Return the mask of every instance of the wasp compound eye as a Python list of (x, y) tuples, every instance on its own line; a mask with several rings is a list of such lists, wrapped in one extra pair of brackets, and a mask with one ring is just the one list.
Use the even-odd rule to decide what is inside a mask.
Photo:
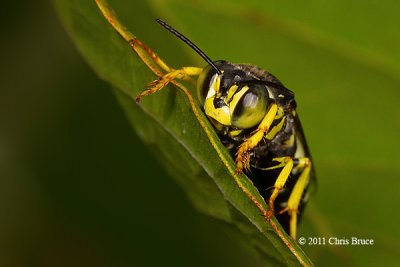
[(255, 84), (250, 86), (244, 85), (241, 90), (247, 90), (240, 99), (238, 99), (236, 103), (234, 102), (231, 103), (231, 110), (233, 110), (232, 115), (231, 122), (233, 126), (242, 129), (247, 129), (255, 126), (259, 124), (263, 118), (265, 116), (268, 104), (268, 94), (266, 89), (264, 85)]

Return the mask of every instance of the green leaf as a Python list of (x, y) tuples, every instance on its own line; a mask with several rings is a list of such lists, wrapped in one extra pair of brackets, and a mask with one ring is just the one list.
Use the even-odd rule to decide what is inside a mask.
[[(398, 100), (400, 96), (400, 63), (398, 25), (399, 4), (395, 1), (385, 2), (390, 8), (377, 1), (362, 3), (358, 1), (311, 1), (288, 4), (284, 2), (255, 0), (247, 1), (189, 1), (179, 0), (155, 1), (110, 1), (126, 26), (173, 67), (205, 65), (197, 55), (154, 23), (154, 18), (162, 17), (191, 39), (213, 59), (226, 59), (233, 62), (251, 63), (270, 70), (295, 92), (300, 115), (316, 165), (318, 177), (317, 194), (311, 198), (298, 234), (307, 237), (334, 237), (346, 239), (354, 237), (375, 239), (374, 246), (339, 246), (331, 245), (303, 246), (317, 265), (330, 266), (344, 265), (363, 266), (375, 261), (388, 266), (397, 264), (400, 239), (399, 216), (397, 212), (398, 192), (400, 181), (399, 157), (400, 141), (398, 134), (400, 130)], [(196, 120), (183, 93), (172, 86), (152, 96), (146, 97), (139, 106), (132, 99), (155, 77), (102, 17), (94, 2), (57, 0), (56, 5), (63, 22), (83, 55), (99, 76), (112, 85), (134, 128), (157, 154), (169, 173), (183, 188), (194, 205), (203, 212), (233, 224), (241, 233), (242, 242), (252, 243), (270, 265), (297, 265), (297, 260), (263, 219), (256, 207), (238, 187)]]

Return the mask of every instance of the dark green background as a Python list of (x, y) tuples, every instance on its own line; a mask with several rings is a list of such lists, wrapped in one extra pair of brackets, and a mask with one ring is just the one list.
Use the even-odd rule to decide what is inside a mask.
[[(179, 266), (257, 266), (258, 260), (232, 238), (228, 227), (193, 211), (184, 194), (163, 172), (159, 165), (133, 133), (107, 84), (99, 81), (77, 52), (58, 20), (50, 3), (39, 1), (17, 4), (8, 0), (1, 7), (1, 26), (2, 82), (0, 100), (0, 266), (157, 266), (171, 264)], [(237, 42), (263, 39), (252, 51), (237, 53), (236, 45), (222, 47), (209, 41), (221, 38), (221, 31), (200, 32), (195, 16), (186, 16), (191, 7), (176, 7), (175, 20), (188, 22), (178, 28), (192, 33), (208, 53), (240, 62), (250, 62), (269, 68), (296, 91), (302, 118), (318, 170), (319, 186), (300, 229), (304, 236), (318, 236), (348, 238), (352, 235), (376, 239), (373, 247), (304, 247), (320, 266), (328, 262), (362, 266), (383, 264), (393, 265), (399, 253), (399, 216), (397, 212), (399, 180), (399, 107), (400, 34), (395, 3), (363, 5), (353, 1), (326, 7), (323, 0), (320, 5), (310, 5), (311, 11), (307, 13), (311, 1), (297, 6), (271, 6), (272, 21), (250, 21), (231, 20), (232, 28), (225, 28), (222, 33), (232, 35), (243, 25), (258, 25), (237, 38)], [(141, 29), (131, 29), (143, 36), (147, 32), (147, 42), (165, 56), (176, 43), (148, 20)], [(124, 19), (136, 11), (123, 9), (124, 4), (120, 2), (115, 6)], [(169, 56), (167, 60), (179, 66), (187, 63), (184, 59)], [(265, 24), (278, 23), (261, 37), (252, 32), (263, 32)], [(210, 8), (213, 22), (226, 23)], [(165, 208), (156, 212), (151, 207), (161, 203)], [(299, 31), (292, 30), (281, 25), (296, 25)], [(204, 27), (213, 28), (213, 23), (205, 20)], [(271, 54), (258, 54), (269, 46)], [(280, 39), (264, 40), (265, 36), (276, 36)], [(257, 1), (250, 1), (249, 6), (257, 6)]]

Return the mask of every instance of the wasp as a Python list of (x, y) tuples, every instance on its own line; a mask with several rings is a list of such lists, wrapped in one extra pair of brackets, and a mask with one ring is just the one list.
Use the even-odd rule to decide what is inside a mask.
[[(311, 181), (315, 179), (315, 174), (310, 154), (299, 118), (296, 111), (296, 103), (293, 92), (285, 87), (277, 78), (267, 71), (254, 65), (233, 63), (223, 60), (213, 61), (199, 48), (187, 38), (162, 20), (157, 18), (157, 22), (189, 46), (206, 61), (207, 66), (203, 68), (191, 67), (185, 67), (176, 70), (172, 69), (157, 80), (149, 84), (150, 88), (139, 95), (136, 100), (138, 101), (144, 96), (160, 90), (173, 80), (178, 79), (185, 80), (198, 75), (197, 84), (198, 97), (204, 112), (216, 131), (223, 145), (229, 150), (231, 155), (235, 160), (237, 174), (245, 173), (256, 187), (268, 205), (266, 220), (276, 216), (283, 228), (295, 239), (299, 220), (308, 198), (308, 189)], [(162, 61), (155, 57), (154, 59), (162, 65)]]

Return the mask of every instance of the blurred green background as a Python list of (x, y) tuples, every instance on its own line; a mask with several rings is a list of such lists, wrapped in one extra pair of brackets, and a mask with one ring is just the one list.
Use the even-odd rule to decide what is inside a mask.
[[(3, 0), (1, 15), (2, 86), (0, 97), (0, 266), (157, 266), (171, 264), (179, 266), (259, 266), (259, 260), (233, 239), (228, 227), (193, 210), (182, 192), (163, 172), (160, 166), (133, 132), (108, 85), (100, 81), (85, 63), (66, 34), (49, 1), (16, 2)], [(243, 11), (244, 24), (241, 20), (224, 21), (213, 8), (199, 10), (198, 17), (210, 14), (222, 25), (229, 22), (233, 27), (208, 32), (203, 30), (217, 26), (203, 19), (203, 29), (196, 29), (199, 20), (185, 11), (201, 7), (200, 1), (188, 6), (171, 5), (171, 11), (161, 4), (158, 13), (175, 18), (178, 28), (193, 34), (201, 47), (211, 55), (237, 62), (250, 62), (268, 68), (296, 91), (302, 120), (317, 166), (319, 185), (300, 230), (304, 236), (334, 236), (340, 238), (362, 237), (376, 239), (373, 247), (304, 246), (315, 262), (325, 266), (327, 262), (363, 266), (385, 262), (387, 266), (394, 265), (398, 257), (400, 236), (398, 211), (400, 181), (399, 160), (399, 114), (400, 56), (399, 5), (394, 2), (361, 4), (356, 1), (328, 5), (329, 1), (309, 1), (289, 6), (271, 5), (267, 21), (257, 13)], [(233, 36), (247, 26), (267, 34), (251, 39), (260, 40), (257, 47), (238, 52), (234, 45), (221, 48), (206, 40), (217, 40), (226, 35)], [(147, 31), (147, 42), (165, 57), (175, 44), (171, 37), (157, 28), (151, 17), (137, 30), (142, 37)], [(125, 22), (133, 11), (124, 8), (124, 1), (111, 1)], [(179, 66), (187, 63), (184, 59), (170, 56), (167, 61)], [(236, 39), (244, 43), (253, 36), (250, 30)], [(161, 203), (167, 208), (156, 213), (148, 207)], [(258, 1), (248, 1), (249, 10), (257, 10)], [(230, 6), (229, 1), (221, 1), (218, 7)], [(163, 46), (157, 45), (162, 35)]]

